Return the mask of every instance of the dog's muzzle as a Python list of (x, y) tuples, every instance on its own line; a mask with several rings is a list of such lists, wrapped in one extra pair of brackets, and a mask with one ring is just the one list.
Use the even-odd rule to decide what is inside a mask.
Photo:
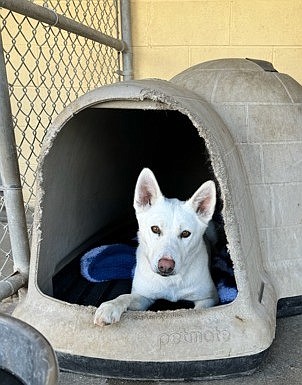
[(172, 258), (164, 257), (158, 261), (158, 273), (163, 276), (168, 276), (173, 274), (175, 266), (175, 262)]

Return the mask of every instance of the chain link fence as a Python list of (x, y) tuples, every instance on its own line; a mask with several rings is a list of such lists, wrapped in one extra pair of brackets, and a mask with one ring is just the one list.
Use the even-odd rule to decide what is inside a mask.
[[(58, 113), (77, 97), (84, 93), (101, 85), (113, 83), (119, 80), (120, 66), (120, 60), (119, 53), (114, 49), (109, 47), (13, 12), (0, 7), (0, 23), (9, 88), (10, 97), (24, 200), (29, 236), (31, 233), (32, 219), (35, 201), (35, 184), (37, 161), (43, 139), (49, 126)], [(63, 15), (115, 38), (119, 38), (119, 2), (110, 0), (65, 0), (51, 0), (47, 1), (30, 1), (52, 10), (56, 13)], [(0, 191), (0, 282), (13, 272), (13, 262), (3, 194)]]

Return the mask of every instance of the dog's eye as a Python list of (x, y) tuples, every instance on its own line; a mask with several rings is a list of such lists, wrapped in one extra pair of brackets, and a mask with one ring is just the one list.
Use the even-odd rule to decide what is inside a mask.
[(156, 234), (160, 234), (161, 232), (160, 228), (157, 226), (152, 226), (151, 228), (152, 232)]
[(192, 234), (187, 230), (185, 230), (181, 232), (180, 237), (183, 238), (187, 238)]

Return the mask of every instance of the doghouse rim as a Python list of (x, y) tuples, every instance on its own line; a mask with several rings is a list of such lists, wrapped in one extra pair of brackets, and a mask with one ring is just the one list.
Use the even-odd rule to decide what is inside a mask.
[[(175, 362), (184, 360), (182, 350), (186, 348), (182, 343), (180, 351), (171, 350), (170, 345), (164, 346), (165, 353), (158, 355), (155, 351), (150, 352), (147, 347), (150, 343), (157, 346), (159, 337), (166, 333), (170, 334), (178, 331), (198, 333), (203, 333), (213, 332), (226, 333), (226, 351), (218, 350), (213, 356), (202, 344), (197, 346), (202, 350), (194, 349), (185, 360), (189, 361), (208, 360), (213, 358), (222, 359), (233, 357), (248, 356), (259, 353), (270, 346), (274, 337), (274, 330), (275, 316), (270, 309), (264, 313), (259, 313), (256, 306), (249, 306), (241, 297), (240, 301), (236, 300), (229, 304), (214, 307), (206, 310), (184, 309), (153, 312), (127, 311), (122, 317), (120, 323), (110, 326), (100, 327), (93, 325), (93, 316), (95, 312), (95, 307), (67, 303), (48, 296), (36, 290), (31, 296), (27, 295), (14, 312), (17, 317), (32, 325), (45, 335), (57, 352), (66, 353), (77, 356), (93, 357), (107, 360), (135, 362), (134, 361), (146, 362), (171, 361)], [(246, 339), (246, 343), (241, 343), (233, 350), (231, 355), (226, 353), (228, 346), (238, 339)], [(133, 346), (137, 346), (137, 338), (144, 338), (141, 342), (146, 348), (143, 355), (140, 348), (129, 351), (129, 342)], [(155, 334), (148, 335), (144, 332), (150, 328), (154, 328)], [(58, 329), (65, 330), (63, 339), (57, 332)], [(127, 337), (121, 346), (119, 341), (122, 336)], [(270, 300), (268, 293), (265, 293), (265, 301)], [(214, 339), (214, 344), (221, 344)], [(75, 335), (79, 336), (74, 340)], [(48, 320), (53, 320), (50, 324)]]

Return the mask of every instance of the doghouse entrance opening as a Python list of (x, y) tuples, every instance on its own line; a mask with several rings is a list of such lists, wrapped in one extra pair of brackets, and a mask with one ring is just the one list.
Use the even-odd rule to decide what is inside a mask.
[[(131, 291), (131, 279), (113, 279), (99, 283), (90, 282), (81, 275), (80, 259), (87, 251), (102, 245), (117, 243), (125, 243), (135, 246), (137, 225), (132, 204), (135, 184), (141, 169), (148, 166), (154, 173), (165, 197), (176, 197), (182, 200), (188, 199), (202, 183), (209, 179), (215, 179), (218, 189), (218, 201), (214, 218), (219, 234), (218, 250), (212, 265), (212, 273), (215, 283), (220, 284), (222, 277), (227, 285), (236, 289), (231, 260), (226, 249), (227, 240), (225, 235), (221, 213), (223, 203), (220, 198), (219, 187), (212, 169), (209, 154), (204, 141), (188, 117), (175, 110), (154, 110), (110, 108), (88, 108), (73, 116), (57, 135), (50, 152), (45, 158), (43, 169), (44, 179), (42, 183), (45, 193), (42, 204), (44, 218), (50, 216), (46, 222), (43, 237), (45, 260), (41, 256), (39, 263), (41, 267), (38, 276), (38, 284), (43, 292), (56, 298), (71, 303), (99, 306), (102, 302)], [(190, 303), (170, 304), (159, 301), (153, 310), (170, 308), (191, 307)], [(51, 276), (44, 274), (47, 270), (52, 272)], [(55, 241), (59, 242), (51, 252)], [(222, 265), (218, 260), (223, 257)], [(53, 263), (52, 270), (48, 267)]]

